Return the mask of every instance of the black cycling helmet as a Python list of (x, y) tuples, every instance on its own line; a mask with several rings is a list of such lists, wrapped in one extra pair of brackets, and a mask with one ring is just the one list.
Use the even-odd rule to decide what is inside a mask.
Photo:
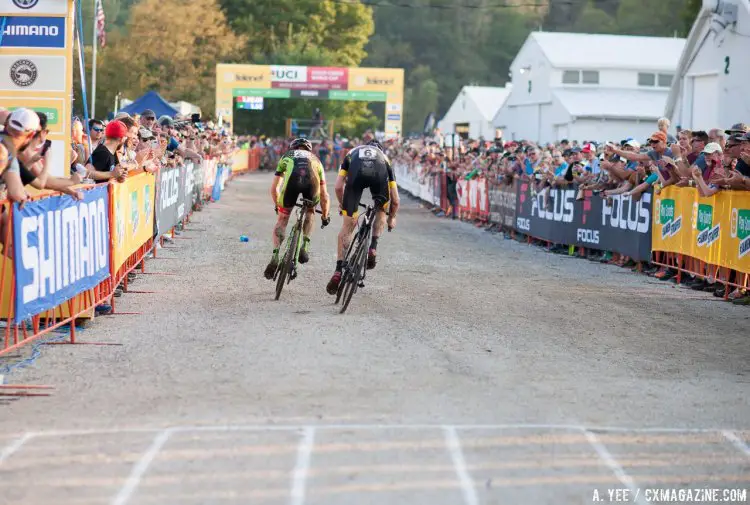
[(382, 152), (384, 152), (384, 149), (381, 143), (375, 139), (371, 139), (367, 144), (369, 146), (373, 146), (377, 148)]
[(313, 148), (311, 142), (304, 138), (297, 138), (292, 141), (289, 148), (293, 150), (298, 149), (303, 149), (312, 152)]

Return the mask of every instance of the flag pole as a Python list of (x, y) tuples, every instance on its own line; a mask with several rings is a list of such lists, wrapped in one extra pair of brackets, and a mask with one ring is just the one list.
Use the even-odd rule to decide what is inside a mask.
[(93, 0), (94, 5), (93, 14), (93, 29), (92, 46), (93, 50), (92, 61), (92, 77), (91, 100), (91, 117), (94, 118), (96, 117), (95, 107), (96, 103), (96, 85), (97, 63), (97, 52), (98, 40), (97, 33), (98, 35), (97, 24), (98, 2), (102, 0)]

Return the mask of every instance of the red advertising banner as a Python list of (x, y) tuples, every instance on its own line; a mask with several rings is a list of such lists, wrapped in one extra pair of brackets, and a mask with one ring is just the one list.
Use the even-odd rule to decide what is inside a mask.
[(348, 88), (348, 68), (320, 67), (308, 67), (308, 83), (315, 84), (328, 84), (328, 89), (336, 89), (343, 90)]
[(295, 79), (281, 79), (274, 77), (272, 78), (271, 87), (274, 88), (304, 90), (344, 90), (348, 89), (348, 68), (324, 67), (307, 67), (306, 77), (305, 81), (299, 77)]

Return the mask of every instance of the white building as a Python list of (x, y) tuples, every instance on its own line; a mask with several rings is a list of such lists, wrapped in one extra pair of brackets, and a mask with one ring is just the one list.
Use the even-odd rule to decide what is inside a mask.
[(512, 88), (508, 85), (504, 87), (464, 86), (460, 91), (452, 104), (444, 116), (438, 123), (438, 127), (443, 134), (450, 134), (457, 133), (465, 138), (478, 139), (482, 137), (487, 140), (493, 140), (496, 136), (493, 120), (498, 110), (503, 106)]
[(702, 8), (690, 32), (676, 72), (677, 77), (674, 82), (666, 105), (665, 116), (671, 118), (674, 125), (693, 130), (707, 130), (718, 127), (729, 128), (733, 123), (750, 122), (750, 68), (747, 63), (750, 52), (750, 2), (746, 0), (704, 0)]
[(578, 140), (618, 140), (629, 136), (644, 139), (656, 129), (656, 122), (663, 114), (667, 97), (684, 43), (685, 39), (614, 35), (532, 32), (511, 64), (510, 75), (513, 85), (510, 95), (495, 117), (493, 123), (495, 127), (504, 131), (504, 138), (508, 140), (525, 139), (540, 142), (550, 142), (563, 139)]

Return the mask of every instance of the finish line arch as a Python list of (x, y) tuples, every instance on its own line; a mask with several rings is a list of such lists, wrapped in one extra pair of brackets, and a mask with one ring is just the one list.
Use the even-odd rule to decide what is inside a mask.
[(323, 67), (276, 65), (217, 64), (216, 75), (216, 117), (228, 122), (232, 128), (234, 111), (237, 107), (260, 108), (266, 99), (287, 99), (294, 98), (351, 101), (385, 102), (385, 137), (399, 136), (402, 132), (404, 85), (404, 68)]

